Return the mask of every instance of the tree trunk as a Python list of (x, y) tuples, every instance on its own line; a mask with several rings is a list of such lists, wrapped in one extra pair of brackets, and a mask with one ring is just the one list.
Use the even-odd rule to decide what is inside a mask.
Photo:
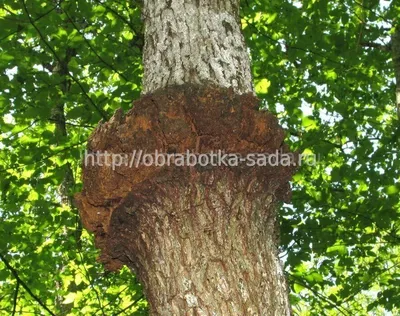
[[(213, 182), (208, 175), (203, 183), (197, 180), (185, 185), (169, 183), (163, 192), (153, 192), (159, 195), (164, 195), (156, 205), (145, 207), (141, 210), (140, 219), (148, 218), (152, 219), (139, 236), (143, 254), (137, 252), (138, 248), (133, 247), (136, 254), (131, 259), (133, 263), (137, 262), (136, 270), (146, 272), (140, 274), (146, 288), (147, 296), (151, 304), (153, 314), (160, 315), (248, 315), (287, 315), (289, 310), (286, 285), (276, 251), (274, 201), (272, 195), (261, 192), (253, 192), (251, 177), (244, 180), (234, 176), (223, 178)], [(128, 206), (127, 213), (132, 210)]]
[(221, 87), (232, 88), (238, 93), (244, 93), (253, 91), (249, 57), (239, 25), (239, 1), (235, 0), (172, 0), (166, 1), (144, 0), (143, 14), (145, 23), (145, 41), (143, 61), (144, 69), (143, 94), (149, 93), (166, 86), (181, 85), (185, 83), (200, 84), (213, 84)]
[(144, 1), (145, 32), (144, 73), (144, 96), (134, 103), (134, 107), (125, 117), (119, 110), (109, 122), (99, 126), (91, 136), (83, 170), (84, 190), (76, 197), (84, 226), (95, 233), (97, 246), (102, 250), (101, 260), (110, 271), (127, 264), (142, 281), (152, 315), (290, 315), (287, 284), (277, 254), (278, 230), (276, 222), (276, 207), (278, 200), (287, 199), (290, 191), (287, 185), (295, 166), (270, 166), (254, 167), (242, 162), (230, 162), (230, 166), (178, 165), (178, 159), (173, 166), (159, 165), (144, 166), (139, 164), (138, 152), (186, 153), (209, 154), (218, 150), (239, 154), (287, 152), (287, 147), (283, 145), (284, 133), (272, 115), (258, 110), (258, 102), (253, 93), (248, 57), (238, 22), (238, 1), (230, 0), (189, 1), (185, 0), (155, 1)]

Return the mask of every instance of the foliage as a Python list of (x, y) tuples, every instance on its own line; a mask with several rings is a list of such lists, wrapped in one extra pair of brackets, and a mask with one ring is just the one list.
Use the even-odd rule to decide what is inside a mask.
[[(293, 204), (281, 206), (281, 248), (292, 291), (291, 296), (296, 315), (366, 315), (399, 314), (400, 305), (399, 213), (400, 169), (399, 159), (400, 125), (395, 108), (395, 84), (390, 49), (390, 35), (400, 15), (400, 8), (392, 1), (337, 1), (309, 0), (299, 1), (255, 0), (242, 2), (241, 22), (252, 59), (255, 87), (264, 105), (278, 116), (288, 132), (288, 143), (302, 153), (319, 155), (316, 166), (302, 165), (293, 182)], [(0, 6), (0, 127), (0, 314), (41, 314), (45, 313), (79, 315), (138, 315), (146, 313), (146, 305), (136, 278), (126, 268), (118, 274), (107, 274), (95, 260), (97, 253), (91, 235), (81, 230), (76, 209), (63, 203), (60, 189), (70, 167), (74, 176), (68, 195), (80, 190), (80, 163), (86, 140), (99, 120), (109, 118), (117, 108), (129, 109), (132, 101), (140, 96), (143, 32), (139, 9), (134, 2), (102, 0), (70, 1), (5, 0)], [(65, 119), (68, 135), (60, 137), (58, 124)], [(65, 118), (53, 114), (60, 104)]]
[(381, 316), (385, 310), (397, 315), (400, 305), (399, 295), (400, 269), (399, 250), (400, 234), (398, 217), (400, 212), (399, 193), (399, 161), (400, 123), (396, 115), (394, 74), (389, 47), (395, 21), (400, 15), (399, 7), (384, 1), (303, 1), (295, 3), (270, 1), (267, 10), (264, 1), (258, 1), (243, 11), (243, 23), (253, 59), (255, 83), (268, 80), (268, 89), (262, 96), (266, 106), (280, 117), (282, 124), (287, 127), (291, 146), (305, 154), (315, 154), (319, 158), (316, 166), (303, 165), (294, 178), (293, 205), (284, 205), (281, 213), (282, 229), (282, 248), (292, 289), (292, 301), (299, 315), (365, 315), (369, 313)]

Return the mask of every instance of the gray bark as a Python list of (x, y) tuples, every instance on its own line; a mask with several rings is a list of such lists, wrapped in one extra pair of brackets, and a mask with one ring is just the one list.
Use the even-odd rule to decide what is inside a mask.
[(143, 14), (145, 27), (145, 41), (143, 61), (144, 65), (143, 94), (150, 93), (158, 89), (174, 85), (181, 85), (185, 83), (202, 84), (210, 83), (218, 86), (227, 88), (232, 87), (236, 93), (240, 94), (254, 91), (253, 90), (249, 56), (240, 30), (239, 15), (239, 1), (235, 0), (171, 0), (167, 1), (149, 0), (144, 0)]
[[(273, 194), (262, 194), (256, 197), (249, 197), (244, 186), (237, 191), (227, 188), (228, 182), (210, 188), (199, 186), (195, 189), (182, 189), (165, 195), (175, 199), (167, 198), (160, 203), (161, 207), (144, 209), (147, 218), (153, 218), (150, 224), (142, 228), (143, 257), (138, 253), (132, 263), (136, 262), (149, 301), (152, 315), (290, 315), (288, 290), (277, 252), (275, 204)], [(254, 93), (248, 53), (240, 30), (239, 0), (171, 0), (167, 1), (145, 0), (143, 10), (145, 29), (143, 95), (170, 86), (188, 84), (212, 85), (224, 88), (232, 88), (236, 94)]]
[[(240, 315), (281, 316), (290, 315), (287, 285), (277, 253), (275, 199), (270, 193), (261, 192), (261, 186), (256, 181), (252, 183), (244, 182), (235, 184), (225, 178), (207, 186), (198, 184), (187, 187), (170, 185), (169, 189), (159, 196), (158, 202), (133, 209), (126, 207), (125, 212), (133, 215), (140, 224), (140, 239), (134, 242), (142, 245), (140, 250), (132, 254), (131, 261), (143, 283), (152, 315), (203, 315), (236, 316)], [(123, 222), (126, 215), (119, 215), (112, 221)]]
[[(146, 245), (145, 257), (138, 256), (133, 262), (139, 262), (141, 274), (153, 315), (290, 315), (288, 292), (281, 265), (278, 259), (273, 196), (266, 194), (253, 199), (247, 197), (243, 186), (242, 193), (234, 192), (222, 185), (209, 190), (203, 187), (197, 188), (197, 201), (191, 200), (192, 195), (190, 190), (183, 189), (173, 195), (175, 200), (164, 200), (162, 208), (144, 210), (148, 214), (154, 214), (153, 223), (144, 229), (142, 242)], [(170, 86), (188, 84), (213, 85), (223, 88), (232, 88), (237, 94), (254, 93), (248, 53), (240, 30), (239, 0), (171, 0), (167, 1), (145, 0), (143, 11), (145, 30), (143, 95)], [(174, 214), (173, 221), (167, 220), (170, 213)]]

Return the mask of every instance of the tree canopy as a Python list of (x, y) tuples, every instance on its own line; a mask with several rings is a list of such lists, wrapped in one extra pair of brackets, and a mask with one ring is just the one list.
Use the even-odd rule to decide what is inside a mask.
[[(255, 89), (263, 107), (275, 114), (287, 131), (287, 141), (293, 150), (316, 158), (316, 164), (303, 164), (294, 177), (292, 204), (282, 204), (280, 211), (281, 233), (281, 253), (291, 290), (291, 300), (295, 315), (397, 315), (400, 308), (400, 160), (400, 118), (396, 108), (396, 87), (393, 46), (394, 33), (399, 30), (400, 6), (394, 1), (360, 0), (327, 1), (323, 0), (249, 0), (241, 2), (241, 23), (251, 58)], [(119, 107), (126, 111), (141, 92), (143, 32), (140, 4), (136, 2), (103, 0), (71, 1), (5, 0), (0, 6), (0, 187), (0, 314), (109, 315), (146, 315), (146, 302), (138, 282), (128, 269), (108, 274), (96, 260), (98, 254), (91, 235), (82, 229), (76, 208), (64, 199), (81, 190), (80, 169), (87, 139), (99, 120), (108, 120)]]

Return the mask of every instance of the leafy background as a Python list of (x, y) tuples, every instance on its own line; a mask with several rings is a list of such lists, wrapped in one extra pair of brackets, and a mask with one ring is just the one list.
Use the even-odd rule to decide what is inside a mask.
[[(264, 106), (277, 115), (287, 131), (287, 141), (293, 149), (318, 158), (315, 166), (303, 165), (293, 179), (293, 202), (281, 207), (281, 257), (285, 264), (291, 290), (291, 300), (296, 315), (398, 315), (400, 307), (400, 233), (399, 170), (400, 124), (395, 105), (395, 76), (390, 48), (392, 35), (399, 20), (400, 8), (395, 1), (251, 0), (242, 1), (241, 22), (252, 60), (255, 88)], [(82, 229), (77, 212), (70, 197), (81, 189), (80, 167), (87, 137), (101, 119), (107, 120), (117, 108), (130, 109), (132, 100), (139, 98), (141, 90), (143, 31), (139, 7), (135, 1), (96, 0), (74, 1), (4, 0), (0, 6), (0, 236), (0, 315), (146, 315), (147, 304), (135, 277), (126, 268), (116, 274), (107, 273), (96, 261), (97, 252), (93, 244), (93, 237)]]

